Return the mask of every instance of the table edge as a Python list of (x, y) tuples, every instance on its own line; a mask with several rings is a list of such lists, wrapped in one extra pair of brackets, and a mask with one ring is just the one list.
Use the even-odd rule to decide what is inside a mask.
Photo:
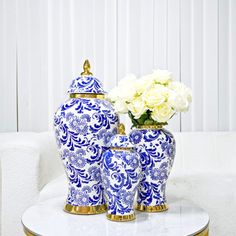
[(25, 226), (22, 221), (21, 221), (23, 228), (24, 234), (27, 236), (43, 236), (32, 231)]
[(201, 230), (192, 236), (208, 236), (209, 234), (209, 227), (210, 221), (208, 221), (207, 225)]
[[(188, 235), (191, 236), (208, 236), (209, 234), (209, 221), (206, 226), (198, 232), (192, 235)], [(42, 236), (42, 235), (35, 233), (26, 227), (23, 223), (24, 222), (21, 222), (23, 226), (23, 230), (26, 236)]]

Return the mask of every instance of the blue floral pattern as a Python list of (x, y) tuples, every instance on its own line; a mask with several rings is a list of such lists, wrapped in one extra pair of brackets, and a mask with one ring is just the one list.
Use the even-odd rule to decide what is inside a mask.
[(134, 151), (128, 150), (117, 150), (112, 149), (104, 152), (103, 157), (103, 163), (101, 166), (103, 183), (108, 204), (108, 214), (121, 215), (129, 215), (134, 213), (133, 205), (134, 203), (134, 198), (141, 176), (141, 164), (139, 159), (139, 155)]
[(75, 116), (72, 116), (69, 120), (69, 127), (77, 133), (79, 134), (86, 135), (88, 131), (88, 128), (87, 121), (83, 119), (81, 119)]
[[(109, 138), (117, 133), (118, 117), (111, 105), (108, 101), (94, 98), (90, 99), (84, 98), (80, 98), (76, 99), (69, 99), (62, 105), (59, 108), (55, 114), (54, 119), (55, 134), (58, 147), (67, 175), (69, 183), (69, 191), (66, 203), (75, 206), (92, 206), (105, 204), (103, 189), (101, 181), (101, 173), (100, 168), (102, 157), (102, 153), (107, 149), (106, 145), (109, 140)], [(85, 77), (85, 78), (76, 84), (77, 88), (81, 85), (85, 86), (86, 82), (92, 93), (95, 88), (98, 89), (96, 82), (90, 84), (90, 79)]]
[(110, 142), (106, 144), (109, 146), (116, 147), (124, 147), (133, 148), (134, 145), (131, 142), (131, 140), (129, 136), (125, 135), (116, 135), (112, 137), (111, 137), (109, 141)]
[(139, 185), (138, 189), (138, 193), (137, 202), (139, 205), (150, 206), (156, 206), (161, 205), (166, 203), (165, 189), (167, 180), (174, 160), (175, 152), (175, 141), (173, 136), (171, 133), (164, 129), (157, 130), (153, 129), (136, 129), (131, 131), (130, 135), (132, 142), (136, 144), (136, 149), (139, 154), (141, 158), (142, 170), (142, 178)]
[(142, 133), (137, 130), (133, 130), (135, 131), (132, 131), (130, 135), (131, 141), (135, 144), (139, 143), (141, 141), (142, 137)]
[(83, 77), (79, 77), (73, 80), (71, 85), (70, 86), (69, 90), (68, 88), (68, 93), (91, 93), (104, 94), (105, 92), (102, 87), (102, 85), (100, 81), (94, 77), (90, 76), (81, 76)]

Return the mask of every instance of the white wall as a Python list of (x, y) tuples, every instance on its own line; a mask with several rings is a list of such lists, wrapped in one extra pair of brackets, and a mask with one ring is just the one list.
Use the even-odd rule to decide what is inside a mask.
[(42, 131), (51, 129), (53, 113), (66, 96), (65, 92), (71, 80), (79, 75), (84, 59), (90, 58), (93, 73), (104, 83), (104, 87), (109, 91), (128, 71), (140, 75), (151, 72), (153, 68), (166, 68), (172, 71), (176, 80), (181, 80), (193, 89), (193, 103), (189, 113), (176, 116), (170, 123), (171, 130), (196, 131), (236, 130), (236, 0), (230, 0), (64, 0), (0, 0), (0, 127), (0, 131)]

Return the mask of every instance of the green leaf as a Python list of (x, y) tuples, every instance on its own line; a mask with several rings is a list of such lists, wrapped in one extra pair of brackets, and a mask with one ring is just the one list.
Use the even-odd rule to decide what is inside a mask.
[(129, 110), (128, 113), (128, 114), (130, 118), (134, 128), (135, 127), (136, 127), (140, 125), (164, 125), (162, 126), (169, 124), (166, 122), (160, 122), (154, 121), (151, 117), (151, 111), (147, 110), (147, 112), (141, 115), (142, 116), (138, 119), (135, 119), (133, 115)]
[(139, 119), (137, 119), (137, 120), (139, 124), (139, 125), (143, 125), (144, 123), (148, 118), (148, 114), (146, 113), (145, 113), (141, 115)]
[(132, 113), (129, 111), (128, 110), (128, 114), (134, 127), (138, 126), (139, 123), (138, 122), (134, 117)]
[(147, 125), (153, 125), (154, 123), (155, 122), (151, 119), (146, 119), (148, 120), (145, 120), (144, 124)]

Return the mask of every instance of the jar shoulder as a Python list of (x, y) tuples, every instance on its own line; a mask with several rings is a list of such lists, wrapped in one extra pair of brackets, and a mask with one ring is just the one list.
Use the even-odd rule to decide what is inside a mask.
[(77, 99), (69, 99), (64, 102), (57, 110), (55, 113), (55, 118), (61, 117), (62, 116), (63, 117), (70, 113), (75, 114), (78, 116), (81, 116), (85, 114), (91, 115), (94, 114), (103, 114), (110, 118), (116, 122), (118, 122), (118, 114), (116, 114), (114, 109), (109, 101), (101, 99), (86, 99), (81, 98)]
[(160, 141), (164, 142), (164, 141), (175, 144), (175, 140), (174, 136), (171, 132), (166, 129), (133, 129), (130, 133), (130, 137), (131, 141), (133, 144), (137, 144), (141, 142), (156, 142)]

